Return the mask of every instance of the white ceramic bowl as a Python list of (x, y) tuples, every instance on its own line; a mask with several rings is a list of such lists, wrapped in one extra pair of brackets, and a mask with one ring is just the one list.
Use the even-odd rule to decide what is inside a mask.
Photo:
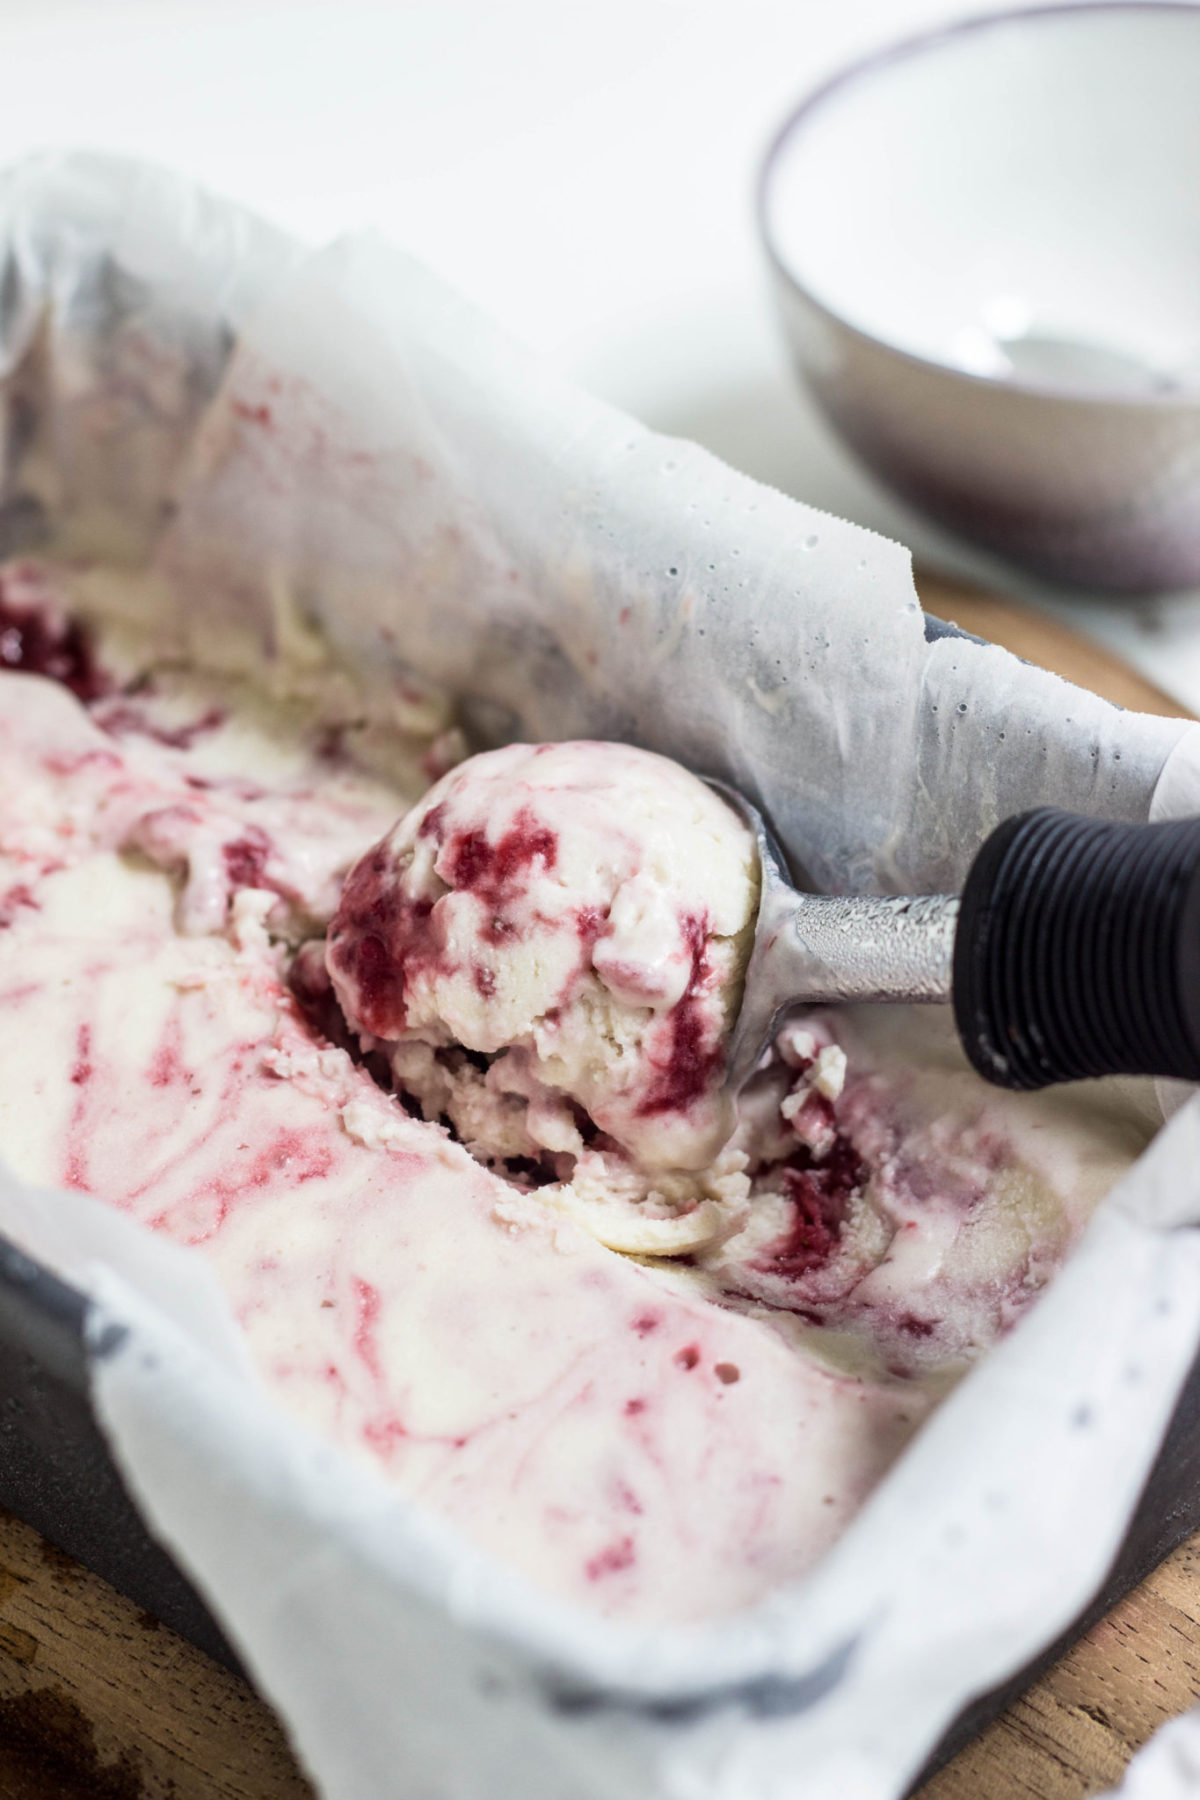
[(938, 521), (1046, 577), (1116, 591), (1153, 592), (1200, 583), (1200, 6), (1152, 3), (1058, 6), (986, 16), (900, 44), (846, 70), (800, 104), (769, 147), (760, 182), (760, 217), (785, 326), (801, 372), (839, 433), (893, 489)]

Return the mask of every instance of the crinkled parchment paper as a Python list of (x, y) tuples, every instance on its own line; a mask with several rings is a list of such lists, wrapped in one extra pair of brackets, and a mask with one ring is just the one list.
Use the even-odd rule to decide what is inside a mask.
[[(981, 838), (1005, 814), (1042, 801), (1129, 820), (1188, 804), (1194, 744), (1181, 724), (1124, 714), (993, 648), (950, 635), (928, 644), (904, 550), (782, 497), (584, 397), (536, 366), (418, 266), (369, 238), (307, 256), (239, 212), (151, 169), (78, 156), (23, 164), (0, 190), (5, 428), (0, 547), (106, 559), (159, 576), (158, 632), (266, 659), (324, 633), (384, 710), (413, 670), (452, 686), (478, 739), (617, 735), (736, 782), (765, 806), (798, 865), (818, 887), (937, 891), (959, 883)], [(1021, 1665), (1079, 1614), (1115, 1553), (1200, 1338), (1200, 1107), (1182, 1107), (1100, 1213), (1066, 1269), (1022, 1325), (951, 1395), (819, 1570), (743, 1615), (712, 1625), (650, 1634), (599, 1622), (532, 1591), (276, 1411), (254, 1380), (208, 1268), (82, 1196), (0, 1189), (0, 1228), (93, 1295), (94, 1400), (118, 1460), (153, 1529), (198, 1582), (331, 1800), (424, 1795), (474, 1799), (877, 1800), (899, 1795), (962, 1704)]]

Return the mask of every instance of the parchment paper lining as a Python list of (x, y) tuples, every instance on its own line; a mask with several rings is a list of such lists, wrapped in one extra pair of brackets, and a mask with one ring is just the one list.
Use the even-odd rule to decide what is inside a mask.
[[(991, 648), (951, 637), (927, 645), (905, 551), (736, 476), (696, 448), (656, 437), (549, 376), (397, 251), (363, 238), (308, 256), (234, 209), (140, 165), (84, 156), (37, 159), (10, 174), (0, 194), (5, 425), (0, 545), (151, 568), (159, 578), (158, 631), (271, 659), (289, 620), (326, 632), (380, 707), (412, 669), (453, 687), (478, 738), (626, 737), (737, 783), (765, 807), (800, 870), (822, 888), (935, 891), (958, 884), (981, 838), (1005, 814), (1046, 800), (1105, 817), (1143, 820), (1183, 724), (1125, 714)], [(392, 1792), (501, 1799), (897, 1796), (961, 1704), (1022, 1663), (1077, 1615), (1111, 1561), (1200, 1338), (1200, 1111), (1188, 1103), (1105, 1206), (1062, 1276), (1017, 1331), (955, 1391), (819, 1570), (743, 1616), (708, 1627), (646, 1634), (603, 1624), (534, 1593), (276, 1412), (249, 1371), (223, 1301), (204, 1265), (79, 1195), (35, 1196), (8, 1178), (0, 1191), (0, 1229), (93, 1294), (94, 1399), (120, 1465), (155, 1531), (200, 1584), (329, 1797), (374, 1800)]]

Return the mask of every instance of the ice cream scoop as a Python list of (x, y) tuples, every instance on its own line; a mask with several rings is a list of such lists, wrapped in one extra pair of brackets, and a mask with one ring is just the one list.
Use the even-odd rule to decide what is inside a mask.
[(715, 784), (755, 832), (762, 868), (761, 896), (740, 1011), (727, 1053), (726, 1082), (735, 1094), (752, 1071), (786, 1012), (799, 1005), (845, 1001), (951, 1002), (964, 1050), (978, 1072), (994, 1084), (1021, 1090), (1108, 1073), (1200, 1078), (1200, 819), (1147, 825), (1101, 822), (1046, 807), (1007, 819), (986, 839), (968, 874), (962, 896), (856, 897), (801, 894), (790, 885), (782, 856), (759, 812), (725, 784)]

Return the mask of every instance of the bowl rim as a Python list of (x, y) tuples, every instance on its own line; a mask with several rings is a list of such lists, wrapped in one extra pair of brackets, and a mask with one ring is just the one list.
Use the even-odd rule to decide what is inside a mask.
[(1013, 24), (1035, 24), (1069, 17), (1093, 22), (1099, 15), (1189, 15), (1200, 22), (1200, 5), (1194, 0), (1047, 0), (960, 17), (886, 42), (840, 66), (795, 103), (769, 137), (759, 159), (754, 188), (754, 209), (758, 234), (773, 273), (827, 321), (865, 346), (880, 350), (917, 369), (994, 392), (1091, 409), (1113, 407), (1132, 412), (1159, 413), (1200, 409), (1200, 386), (1184, 392), (1139, 395), (1097, 387), (1084, 390), (1020, 378), (987, 376), (903, 347), (856, 324), (818, 296), (785, 259), (777, 245), (770, 221), (770, 193), (782, 156), (792, 140), (818, 110), (844, 90), (904, 60), (939, 49), (966, 36)]

